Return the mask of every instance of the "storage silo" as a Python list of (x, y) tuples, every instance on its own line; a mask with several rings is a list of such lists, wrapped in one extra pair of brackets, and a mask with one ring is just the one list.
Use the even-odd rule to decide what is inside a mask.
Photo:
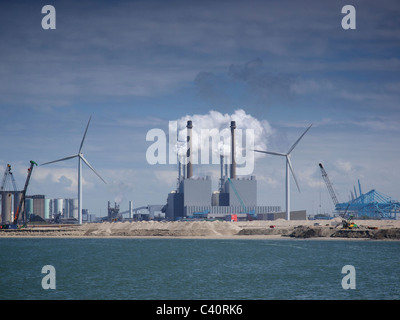
[(61, 214), (62, 216), (63, 212), (63, 199), (54, 199), (54, 214)]
[(70, 200), (72, 199), (64, 199), (64, 218), (69, 218), (71, 215), (71, 209)]
[[(20, 201), (21, 201), (23, 193), (21, 192), (16, 192), (18, 193), (14, 193), (14, 215), (15, 215), (18, 209)], [(22, 205), (21, 210), (19, 214), (19, 219), (23, 220), (22, 213), (23, 211), (24, 213), (24, 205)]]
[(3, 192), (2, 195), (2, 216), (1, 214), (3, 224), (7, 223), (11, 223), (13, 221), (12, 216), (11, 210), (12, 206), (12, 193), (7, 192)]
[(26, 218), (28, 221), (33, 213), (33, 199), (30, 198), (26, 198), (25, 201), (25, 210)]
[(49, 219), (50, 205), (50, 199), (44, 199), (44, 219)]
[(78, 219), (78, 199), (69, 199), (72, 200), (72, 204), (70, 209), (72, 214), (71, 217), (74, 218)]
[(45, 215), (45, 196), (43, 195), (34, 195), (32, 196), (33, 202), (33, 208), (34, 214), (38, 216), (43, 219), (44, 219)]

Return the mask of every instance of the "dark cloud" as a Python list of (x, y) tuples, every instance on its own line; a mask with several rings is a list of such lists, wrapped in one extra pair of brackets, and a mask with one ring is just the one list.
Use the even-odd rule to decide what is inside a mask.
[[(358, 28), (353, 32), (345, 32), (340, 26), (342, 5), (336, 1), (323, 2), (317, 1), (300, 2), (296, 1), (201, 1), (188, 3), (184, 1), (119, 1), (115, 2), (95, 1), (52, 1), (57, 11), (57, 30), (45, 31), (41, 29), (41, 5), (29, 1), (21, 2), (6, 1), (0, 12), (0, 41), (5, 44), (0, 52), (1, 67), (0, 72), (0, 103), (33, 106), (37, 108), (67, 107), (79, 100), (96, 101), (103, 99), (131, 99), (137, 97), (156, 97), (186, 89), (193, 81), (200, 97), (213, 106), (241, 107), (248, 104), (269, 105), (277, 101), (289, 103), (300, 93), (310, 92), (310, 88), (317, 88), (329, 78), (333, 88), (337, 83), (340, 91), (341, 82), (349, 92), (350, 76), (360, 79), (359, 72), (398, 71), (399, 5), (394, 1), (366, 1), (356, 2)], [(386, 81), (386, 74), (382, 74), (379, 82)], [(363, 74), (364, 79), (369, 79), (368, 74)]]
[(259, 57), (242, 64), (232, 64), (226, 68), (224, 72), (218, 74), (211, 72), (199, 72), (194, 80), (199, 96), (213, 106), (223, 108), (231, 108), (243, 106), (247, 108), (265, 108), (276, 102), (289, 102), (295, 95), (294, 86), (298, 81), (296, 76), (290, 74), (271, 72), (263, 65), (263, 61)]
[(251, 93), (256, 93), (266, 98), (270, 98), (276, 97), (285, 99), (292, 96), (292, 87), (296, 82), (296, 77), (290, 74), (284, 73), (269, 72), (265, 67), (264, 69), (262, 60), (259, 58), (248, 62), (243, 65), (236, 65), (232, 64), (229, 68), (229, 73), (232, 78), (246, 84)]

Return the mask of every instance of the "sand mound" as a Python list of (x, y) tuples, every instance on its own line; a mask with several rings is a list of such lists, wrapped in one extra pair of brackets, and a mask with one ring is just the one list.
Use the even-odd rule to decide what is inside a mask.
[[(80, 229), (84, 236), (160, 236), (183, 237), (206, 237), (241, 236), (248, 235), (252, 236), (269, 235), (278, 235), (302, 238), (327, 237), (359, 237), (385, 239), (398, 239), (399, 235), (394, 230), (390, 234), (382, 232), (375, 235), (376, 231), (382, 229), (391, 229), (399, 227), (400, 221), (375, 221), (371, 220), (355, 221), (359, 226), (359, 230), (352, 233), (341, 231), (340, 224), (341, 219), (337, 218), (329, 221), (325, 220), (308, 220), (288, 221), (283, 219), (279, 219), (272, 221), (241, 221), (237, 222), (221, 221), (175, 221), (165, 222), (149, 221), (127, 222), (108, 222), (88, 224), (81, 225)], [(369, 229), (377, 229), (373, 232)]]
[(194, 236), (227, 236), (237, 234), (242, 228), (233, 222), (217, 221), (200, 221), (168, 222), (141, 221), (139, 222), (120, 222), (112, 223), (106, 222), (98, 224), (92, 224), (89, 226), (83, 227), (84, 235), (89, 236), (185, 236), (189, 237)]
[(271, 221), (264, 220), (231, 222), (227, 221), (187, 221), (159, 222), (155, 221), (121, 222), (86, 223), (82, 225), (60, 225), (30, 226), (16, 230), (10, 229), (0, 230), (0, 237), (26, 236), (31, 237), (106, 237), (158, 237), (162, 236), (173, 237), (235, 238), (242, 239), (246, 237), (255, 238), (278, 238), (283, 237), (306, 238), (348, 238), (358, 238), (384, 240), (400, 240), (400, 220), (354, 220), (358, 227), (357, 229), (346, 230), (342, 228), (340, 217), (332, 220), (293, 220), (289, 221), (282, 219)]

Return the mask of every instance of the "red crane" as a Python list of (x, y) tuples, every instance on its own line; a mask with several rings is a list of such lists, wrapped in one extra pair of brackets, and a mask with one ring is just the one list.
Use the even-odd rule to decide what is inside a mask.
[(14, 216), (14, 219), (12, 224), (8, 224), (1, 226), (1, 228), (6, 229), (17, 229), (17, 224), (20, 213), (25, 202), (25, 198), (30, 179), (32, 174), (33, 168), (36, 164), (37, 167), (37, 163), (31, 160), (30, 163), (30, 168), (28, 169), (28, 173), (26, 181), (19, 204)]

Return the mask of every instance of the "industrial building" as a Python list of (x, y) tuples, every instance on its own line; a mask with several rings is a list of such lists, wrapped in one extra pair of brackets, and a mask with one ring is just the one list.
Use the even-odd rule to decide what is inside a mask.
[[(23, 205), (21, 213), (25, 211), (25, 215), (19, 217), (22, 220), (27, 220), (36, 215), (44, 219), (49, 219), (49, 199), (45, 199), (45, 195), (35, 195), (31, 196), (26, 196), (25, 203), (25, 209)], [(1, 191), (2, 204), (1, 209), (1, 224), (11, 223), (14, 219), (14, 213), (16, 212), (22, 196), (22, 191)]]
[[(77, 220), (78, 216), (78, 204), (77, 199), (49, 199), (44, 196), (46, 195), (27, 195), (25, 199), (25, 209), (23, 206), (21, 212), (25, 214), (20, 216), (19, 221), (40, 220), (45, 220), (47, 221), (58, 217), (61, 219)], [(14, 218), (14, 214), (17, 210), (20, 201), (22, 196), (22, 191), (1, 191), (1, 224), (11, 223)]]
[[(158, 205), (154, 204), (152, 205), (143, 206), (136, 208), (133, 207), (133, 201), (129, 201), (129, 209), (124, 211), (120, 211), (120, 205), (114, 202), (114, 208), (108, 200), (108, 215), (104, 217), (100, 218), (100, 221), (131, 221), (154, 220), (165, 220), (165, 213), (162, 212), (164, 205)], [(125, 214), (129, 215), (126, 217), (122, 216)]]
[(52, 217), (58, 215), (63, 218), (67, 218), (78, 219), (78, 199), (75, 198), (71, 199), (65, 199), (59, 198), (57, 199), (51, 199), (50, 202), (50, 213)]
[[(187, 123), (187, 164), (178, 162), (178, 184), (177, 189), (168, 194), (167, 203), (163, 209), (168, 220), (175, 220), (195, 218), (201, 218), (229, 220), (234, 219), (265, 219), (269, 215), (281, 212), (281, 207), (276, 205), (268, 206), (257, 206), (257, 182), (255, 176), (249, 176), (237, 177), (236, 172), (235, 149), (235, 136), (236, 122), (232, 120), (230, 125), (231, 133), (231, 146), (230, 159), (226, 159), (221, 154), (220, 161), (221, 173), (219, 190), (212, 192), (212, 182), (210, 176), (193, 178), (192, 149), (192, 131), (193, 125), (190, 119)], [(229, 169), (228, 171), (228, 161), (223, 160), (230, 160)], [(304, 219), (307, 218), (304, 211)]]

